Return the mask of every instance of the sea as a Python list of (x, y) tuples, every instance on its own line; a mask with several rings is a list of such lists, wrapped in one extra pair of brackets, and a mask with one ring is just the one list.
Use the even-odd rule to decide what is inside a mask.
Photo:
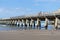
[[(22, 27), (15, 26), (7, 25), (0, 24), (0, 31), (7, 30), (7, 31), (10, 30), (24, 30), (24, 27), (20, 26)], [(43, 21), (41, 21), (41, 29), (39, 30), (45, 30), (44, 24), (46, 23)], [(52, 25), (48, 25), (48, 29), (46, 30), (53, 30), (54, 28), (54, 26)], [(37, 29), (35, 26), (35, 29), (33, 25), (31, 29), (34, 29), (32, 30)], [(26, 30), (30, 30), (28, 26), (26, 29)]]

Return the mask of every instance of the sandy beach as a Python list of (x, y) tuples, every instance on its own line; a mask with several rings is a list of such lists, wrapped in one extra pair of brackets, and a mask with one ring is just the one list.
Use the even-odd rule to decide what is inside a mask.
[(10, 31), (0, 31), (0, 40), (60, 40), (60, 30), (12, 30)]

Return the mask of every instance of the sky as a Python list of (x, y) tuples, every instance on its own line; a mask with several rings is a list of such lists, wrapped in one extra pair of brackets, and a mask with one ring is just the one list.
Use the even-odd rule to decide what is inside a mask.
[(45, 12), (51, 12), (59, 9), (60, 7), (60, 0), (0, 0), (0, 18), (7, 18), (17, 16), (28, 15), (33, 14), (34, 15), (39, 13), (40, 11)]

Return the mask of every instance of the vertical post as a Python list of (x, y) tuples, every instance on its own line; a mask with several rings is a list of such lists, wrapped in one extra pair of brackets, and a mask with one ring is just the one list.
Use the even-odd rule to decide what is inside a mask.
[(12, 21), (11, 19), (10, 25), (12, 25)]
[(16, 27), (17, 24), (17, 20), (16, 19), (14, 23)]
[(49, 19), (45, 18), (45, 29), (49, 28), (48, 27), (48, 20)]
[(34, 21), (34, 30), (35, 28), (35, 19)]
[(38, 26), (41, 30), (41, 23), (39, 18), (37, 18), (37, 28), (38, 30)]
[(32, 28), (33, 24), (33, 19), (31, 19), (30, 24), (30, 28)]
[(10, 25), (12, 26), (14, 21), (12, 19)]
[(22, 24), (22, 23), (21, 19), (20, 22), (20, 28)]
[(21, 27), (23, 31), (24, 24), (24, 20), (22, 19)]
[(18, 26), (18, 19), (16, 19), (16, 26)]
[(12, 20), (12, 25), (14, 25), (14, 20)]
[(19, 28), (20, 24), (20, 20), (18, 19), (17, 23), (18, 23), (17, 25)]
[(26, 31), (27, 26), (26, 23), (26, 21), (22, 19), (22, 25)]
[(26, 19), (26, 25), (29, 26), (29, 21), (30, 20)]
[(24, 29), (25, 27), (25, 31), (27, 29), (29, 20), (27, 18), (24, 22), (25, 26)]
[(22, 26), (24, 26), (24, 20), (22, 18)]
[(58, 18), (56, 16), (55, 21), (55, 27), (57, 30), (58, 26)]

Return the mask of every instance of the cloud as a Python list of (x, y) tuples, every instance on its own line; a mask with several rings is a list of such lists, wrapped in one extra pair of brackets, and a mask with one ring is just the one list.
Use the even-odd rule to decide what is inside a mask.
[(39, 6), (40, 4), (39, 3), (35, 3), (34, 6)]
[(21, 8), (16, 8), (17, 10)]
[(43, 5), (45, 3), (50, 4), (48, 3), (60, 2), (60, 0), (34, 0), (34, 4), (32, 5), (36, 6), (40, 6), (41, 2)]
[(3, 12), (4, 9), (0, 8), (0, 12)]
[(31, 8), (0, 8), (0, 17), (1, 15), (1, 14), (5, 16), (15, 16), (22, 15), (26, 14), (33, 13)]
[(21, 8), (23, 7), (19, 8), (0, 8), (0, 19), (1, 17), (5, 18), (10, 17), (19, 16), (26, 15), (38, 13), (37, 12), (36, 10), (38, 9), (26, 8)]
[(57, 0), (33, 0), (36, 2), (55, 2), (59, 0)]
[(8, 13), (10, 11), (8, 9), (4, 8), (0, 8), (0, 13)]

